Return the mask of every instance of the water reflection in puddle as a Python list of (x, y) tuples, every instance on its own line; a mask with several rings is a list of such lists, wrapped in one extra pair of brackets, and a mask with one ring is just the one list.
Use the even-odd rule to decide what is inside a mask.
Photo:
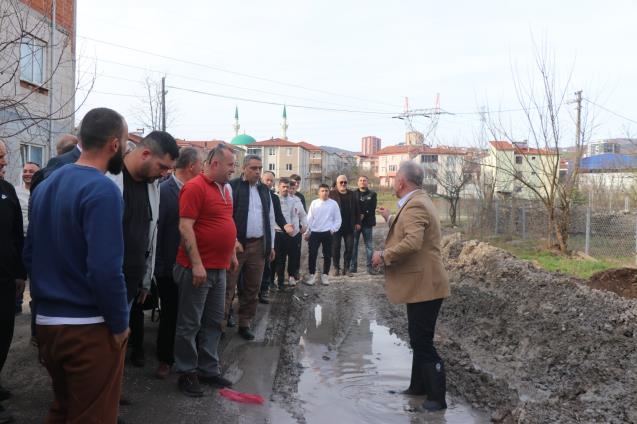
[(400, 390), (408, 386), (411, 367), (411, 353), (408, 345), (390, 333), (388, 328), (377, 324), (374, 320), (363, 318), (355, 320), (337, 351), (329, 351), (327, 345), (333, 341), (337, 325), (331, 320), (327, 306), (316, 305), (314, 316), (300, 342), (303, 369), (298, 388), (298, 396), (304, 406), (306, 423), (346, 422), (385, 423), (411, 423), (418, 422), (441, 423), (476, 423), (489, 422), (489, 417), (456, 399), (448, 397), (449, 408), (445, 412), (429, 413), (412, 412), (424, 399), (392, 394), (388, 390)]

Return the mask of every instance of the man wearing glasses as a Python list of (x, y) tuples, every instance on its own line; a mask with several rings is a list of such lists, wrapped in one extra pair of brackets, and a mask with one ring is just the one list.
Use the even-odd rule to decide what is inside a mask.
[[(342, 223), (339, 230), (332, 235), (332, 259), (333, 263), (332, 276), (344, 275), (352, 276), (350, 269), (353, 254), (354, 236), (355, 232), (360, 230), (361, 226), (361, 215), (358, 201), (354, 192), (347, 188), (348, 181), (345, 175), (337, 176), (336, 189), (330, 192), (330, 198), (336, 201), (339, 206), (341, 215)], [(343, 268), (340, 267), (341, 245), (341, 239), (344, 243)]]

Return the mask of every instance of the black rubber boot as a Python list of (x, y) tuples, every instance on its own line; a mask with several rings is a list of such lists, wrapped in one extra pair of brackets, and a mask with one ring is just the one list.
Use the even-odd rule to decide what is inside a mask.
[(447, 408), (445, 397), (446, 395), (446, 379), (443, 360), (431, 363), (426, 363), (422, 364), (421, 370), (427, 391), (427, 399), (422, 406), (423, 409), (430, 412), (442, 410)]
[(423, 376), (422, 367), (420, 363), (416, 359), (412, 357), (412, 364), (410, 384), (408, 389), (402, 391), (401, 394), (412, 396), (423, 396), (427, 394), (425, 383)]

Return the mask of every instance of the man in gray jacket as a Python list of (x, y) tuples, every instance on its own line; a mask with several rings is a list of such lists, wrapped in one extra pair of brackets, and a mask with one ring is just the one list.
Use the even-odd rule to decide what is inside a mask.
[(119, 175), (108, 175), (122, 191), (124, 202), (123, 232), (124, 236), (124, 259), (123, 270), (127, 286), (128, 300), (132, 304), (130, 318), (130, 333), (129, 345), (131, 349), (131, 362), (136, 366), (143, 367), (145, 363), (143, 344), (144, 329), (143, 324), (143, 305), (149, 292), (154, 270), (157, 235), (157, 222), (159, 215), (159, 179), (167, 174), (174, 166), (175, 160), (180, 153), (175, 140), (169, 133), (161, 131), (153, 131), (143, 138), (137, 146), (125, 156), (123, 170)]

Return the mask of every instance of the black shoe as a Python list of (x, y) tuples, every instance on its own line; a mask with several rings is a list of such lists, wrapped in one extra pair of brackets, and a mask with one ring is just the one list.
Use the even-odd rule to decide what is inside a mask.
[(7, 389), (0, 385), (0, 401), (3, 401), (8, 399), (11, 398), (11, 392)]
[(204, 393), (200, 385), (198, 377), (196, 373), (185, 373), (180, 376), (178, 380), (178, 386), (181, 392), (185, 395), (191, 397), (202, 397)]
[(131, 400), (124, 396), (125, 395), (120, 395), (119, 404), (121, 406), (128, 406), (132, 404)]
[(422, 367), (420, 363), (412, 356), (412, 364), (410, 384), (408, 388), (400, 392), (401, 394), (411, 396), (423, 396), (427, 394), (427, 390), (423, 376)]
[(374, 268), (370, 266), (371, 267), (367, 267), (367, 273), (370, 275), (378, 275), (378, 272), (374, 270)]
[(199, 375), (199, 381), (204, 384), (212, 385), (213, 387), (220, 388), (232, 387), (232, 382), (224, 378), (220, 375), (208, 377)]
[(143, 350), (139, 349), (133, 349), (131, 353), (130, 362), (136, 367), (140, 367), (140, 368), (145, 366), (145, 355)]
[(432, 412), (442, 410), (447, 408), (445, 397), (446, 393), (446, 379), (443, 361), (441, 360), (437, 362), (427, 363), (422, 364), (420, 371), (427, 391), (427, 400), (423, 403), (422, 408), (427, 411)]
[(231, 311), (228, 317), (227, 323), (227, 327), (230, 328), (235, 327), (236, 325), (236, 321), (234, 315)]
[(5, 424), (14, 422), (14, 418), (10, 412), (8, 411), (0, 404), (0, 424)]
[(238, 334), (243, 338), (246, 340), (251, 341), (255, 339), (255, 336), (251, 331), (249, 327), (239, 327)]
[(268, 304), (270, 303), (269, 299), (269, 295), (268, 292), (264, 292), (259, 295), (259, 303), (264, 304)]

